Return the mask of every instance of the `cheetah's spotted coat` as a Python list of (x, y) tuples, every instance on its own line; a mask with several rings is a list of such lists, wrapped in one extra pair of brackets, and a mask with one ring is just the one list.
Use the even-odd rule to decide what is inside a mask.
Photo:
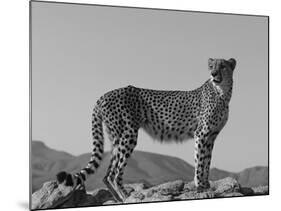
[(130, 86), (114, 90), (107, 93), (100, 98), (94, 108), (92, 118), (93, 149), (91, 159), (86, 167), (82, 169), (79, 173), (72, 175), (65, 172), (61, 172), (57, 174), (57, 178), (58, 182), (73, 186), (84, 182), (88, 174), (94, 173), (102, 159), (104, 138), (103, 137), (103, 126), (104, 124), (110, 139), (113, 144), (111, 162), (106, 175), (103, 181), (116, 199), (121, 202), (125, 200), (127, 196), (122, 184), (122, 175), (128, 159), (132, 153), (137, 143), (138, 130), (142, 128), (149, 134), (162, 142), (183, 141), (191, 138), (195, 138), (195, 175), (194, 179), (196, 187), (200, 189), (209, 187), (209, 182), (208, 180), (212, 151), (216, 137), (224, 126), (228, 118), (228, 105), (231, 97), (233, 80), (232, 77), (236, 62), (234, 59), (225, 60), (223, 59), (209, 59), (208, 66), (211, 73), (211, 78), (200, 87), (191, 91), (162, 91), (138, 88)]

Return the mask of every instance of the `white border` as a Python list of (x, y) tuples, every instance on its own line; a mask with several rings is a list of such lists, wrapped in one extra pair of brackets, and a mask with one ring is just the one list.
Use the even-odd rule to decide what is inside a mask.
[[(1, 209), (6, 210), (26, 210), (28, 201), (28, 159), (29, 98), (29, 67), (28, 6), (28, 0), (1, 1), (0, 13), (1, 39), (0, 38), (1, 68), (0, 86), (1, 94), (1, 110), (0, 108), (1, 130), (1, 172), (0, 176), (1, 186)], [(281, 148), (278, 130), (281, 104), (279, 91), (280, 67), (280, 41), (281, 37), (280, 28), (280, 8), (277, 1), (271, 1), (231, 0), (227, 1), (223, 0), (198, 0), (194, 1), (178, 0), (87, 0), (80, 1), (75, 0), (71, 0), (71, 2), (82, 3), (88, 3), (112, 5), (175, 9), (216, 12), (222, 12), (246, 14), (266, 15), (270, 15), (270, 40), (271, 44), (270, 53), (270, 87), (271, 93), (270, 112), (271, 110), (270, 127), (271, 136), (270, 143), (270, 196), (223, 199), (190, 201), (132, 205), (124, 206), (109, 206), (105, 207), (66, 209), (69, 210), (87, 210), (92, 209), (105, 211), (114, 209), (117, 211), (134, 209), (135, 210), (149, 209), (164, 210), (205, 210), (209, 209), (224, 210), (242, 210), (246, 209), (263, 210), (269, 209), (274, 206), (279, 207), (279, 192), (281, 176), (279, 158)], [(249, 70), (253, 72), (253, 81), (254, 79), (254, 70)]]

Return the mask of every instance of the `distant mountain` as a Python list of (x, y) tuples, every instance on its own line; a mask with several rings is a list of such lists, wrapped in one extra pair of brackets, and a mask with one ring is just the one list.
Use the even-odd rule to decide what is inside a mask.
[[(129, 161), (125, 171), (124, 178), (124, 183), (146, 183), (152, 185), (157, 185), (169, 181), (173, 181), (179, 179), (186, 181), (193, 181), (194, 167), (181, 159), (174, 157), (152, 153), (139, 151), (135, 151)], [(76, 172), (86, 165), (90, 158), (90, 153), (74, 156), (65, 152), (54, 150), (46, 146), (43, 142), (37, 141), (32, 141), (32, 157), (31, 161), (32, 165), (32, 192), (40, 188), (44, 182), (55, 179), (55, 175), (60, 171)], [(239, 173), (233, 173), (213, 168), (210, 173), (210, 180), (218, 180), (230, 176), (238, 180), (241, 185), (250, 187), (268, 184), (268, 167), (252, 167), (254, 168), (249, 168)], [(91, 190), (102, 187), (105, 187), (102, 180), (106, 173), (110, 159), (110, 155), (107, 151), (103, 156), (103, 160), (100, 167), (96, 173), (87, 180), (86, 185), (87, 190)]]
[(236, 177), (238, 181), (242, 186), (253, 187), (260, 185), (268, 185), (268, 167), (260, 166), (255, 166), (257, 167), (248, 168), (239, 173), (238, 173), (237, 177)]

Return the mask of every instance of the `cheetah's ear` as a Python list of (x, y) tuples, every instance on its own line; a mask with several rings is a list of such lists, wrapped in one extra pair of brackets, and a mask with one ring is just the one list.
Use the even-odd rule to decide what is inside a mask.
[(234, 70), (234, 69), (236, 65), (236, 60), (233, 58), (232, 58), (228, 60), (228, 62), (232, 70)]
[(214, 58), (213, 60), (213, 58), (209, 58), (208, 61), (208, 66), (210, 69), (213, 65)]

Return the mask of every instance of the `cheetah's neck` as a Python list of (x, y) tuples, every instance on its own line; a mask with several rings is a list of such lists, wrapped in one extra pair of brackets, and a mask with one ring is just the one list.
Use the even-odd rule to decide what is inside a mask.
[(217, 95), (222, 100), (228, 103), (229, 103), (230, 100), (232, 95), (232, 91), (233, 81), (229, 81), (227, 84), (221, 85), (216, 85), (213, 81), (209, 80), (209, 84), (213, 87)]

